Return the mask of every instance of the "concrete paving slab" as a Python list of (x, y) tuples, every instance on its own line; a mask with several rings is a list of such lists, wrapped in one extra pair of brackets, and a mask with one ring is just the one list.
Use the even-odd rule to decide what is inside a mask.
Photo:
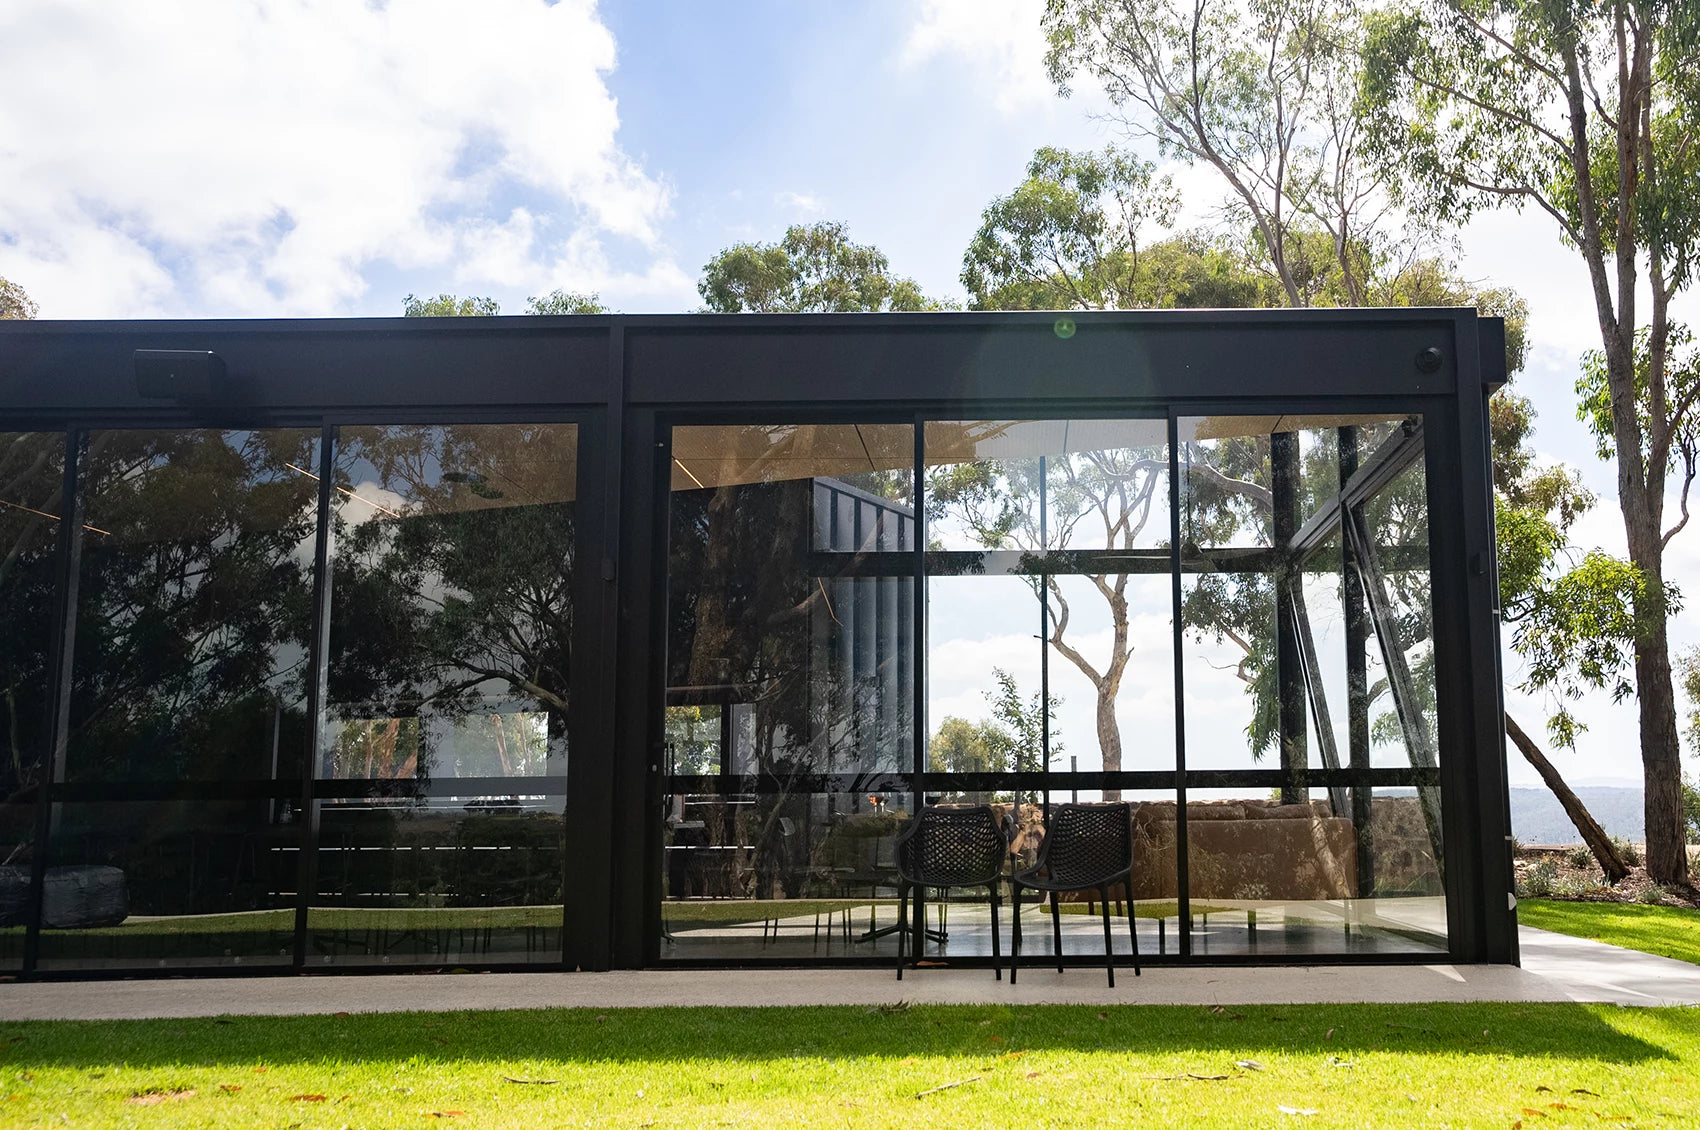
[(1521, 932), (1524, 967), (1449, 965), (1148, 968), (1141, 978), (1119, 969), (1116, 989), (1107, 988), (1102, 969), (1026, 970), (1014, 987), (983, 970), (919, 969), (899, 981), (884, 969), (651, 970), (598, 973), (533, 973), (195, 978), (92, 982), (37, 982), (0, 985), (0, 1019), (95, 1019), (570, 1007), (603, 1009), (640, 1006), (875, 1005), (888, 1003), (1151, 1004), (1198, 1005), (1461, 1001), (1584, 1001), (1642, 1005), (1700, 1005), (1700, 967), (1524, 927)]

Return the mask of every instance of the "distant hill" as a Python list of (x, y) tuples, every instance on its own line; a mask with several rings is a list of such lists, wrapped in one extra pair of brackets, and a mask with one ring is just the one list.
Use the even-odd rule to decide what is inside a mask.
[[(1511, 821), (1514, 836), (1522, 844), (1580, 844), (1580, 836), (1555, 796), (1545, 788), (1512, 787), (1509, 791)], [(1644, 813), (1642, 789), (1630, 787), (1578, 787), (1573, 790), (1609, 835), (1640, 842), (1644, 839)]]

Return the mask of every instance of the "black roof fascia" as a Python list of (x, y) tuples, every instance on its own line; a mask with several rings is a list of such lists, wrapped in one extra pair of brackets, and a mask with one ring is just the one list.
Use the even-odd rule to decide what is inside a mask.
[[(1454, 389), (1457, 329), (1477, 315), (1469, 308), (1418, 309), (756, 315), (609, 315), (440, 318), (0, 322), (0, 413), (80, 415), (156, 411), (162, 403), (139, 396), (133, 374), (137, 349), (204, 350), (219, 353), (230, 371), (229, 392), (212, 408), (272, 413), (394, 407), (604, 404), (609, 334), (617, 325), (625, 335), (627, 396), (633, 404), (684, 405), (779, 403), (1141, 400), (1155, 402), (1233, 397), (1433, 395)], [(1426, 373), (1415, 358), (1431, 348), (1440, 350), (1440, 367)]]

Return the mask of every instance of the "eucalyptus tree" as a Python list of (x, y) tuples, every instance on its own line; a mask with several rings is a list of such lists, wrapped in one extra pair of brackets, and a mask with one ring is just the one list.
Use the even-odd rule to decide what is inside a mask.
[(1304, 306), (1326, 303), (1314, 290), (1318, 260), (1329, 259), (1342, 292), (1332, 305), (1369, 305), (1373, 275), (1387, 273), (1384, 258), (1409, 258), (1426, 243), (1391, 205), (1382, 171), (1364, 159), (1364, 136), (1352, 102), (1356, 84), (1356, 5), (1349, 0), (1049, 0), (1043, 19), (1050, 75), (1064, 94), (1081, 75), (1099, 84), (1111, 102), (1113, 118), (1129, 140), (1155, 143), (1162, 156), (1214, 170), (1227, 188), (1225, 217), (1251, 233), (1255, 256), (1285, 298), (1281, 305)]
[(1684, 500), (1695, 469), (1683, 446), (1699, 389), (1675, 378), (1673, 299), (1691, 283), (1700, 253), (1700, 10), (1689, 0), (1405, 0), (1368, 18), (1360, 105), (1371, 150), (1400, 177), (1390, 183), (1410, 206), (1447, 222), (1462, 223), (1483, 209), (1535, 207), (1585, 265), (1601, 342), (1583, 410), (1617, 464), (1618, 496), (1631, 564), (1643, 575), (1636, 589), (1634, 667), (1644, 779), (1648, 872), (1659, 882), (1686, 882), (1689, 867), (1683, 841), (1680, 746), (1668, 641), (1664, 552), (1687, 518), (1667, 522), (1665, 508), (1673, 477)]
[(943, 309), (942, 303), (927, 297), (913, 279), (893, 274), (887, 256), (875, 246), (852, 243), (845, 225), (836, 221), (789, 227), (779, 241), (772, 243), (738, 243), (725, 248), (705, 265), (698, 289), (710, 313), (753, 313), (918, 311)]
[(26, 320), (35, 318), (39, 312), (39, 307), (20, 286), (0, 276), (0, 319)]

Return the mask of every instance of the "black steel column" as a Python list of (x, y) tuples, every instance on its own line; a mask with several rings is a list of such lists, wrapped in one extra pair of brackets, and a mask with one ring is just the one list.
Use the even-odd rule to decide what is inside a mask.
[[(1352, 539), (1346, 535), (1345, 522), (1350, 519), (1342, 497), (1341, 559), (1342, 594), (1345, 616), (1349, 766), (1354, 770), (1370, 769), (1370, 728), (1368, 712), (1367, 645), (1371, 629)], [(1358, 892), (1361, 897), (1373, 895), (1375, 853), (1371, 827), (1373, 793), (1368, 785), (1353, 785), (1351, 807), (1353, 824), (1356, 831)], [(1359, 465), (1358, 427), (1346, 426), (1338, 429), (1339, 482), (1342, 494)]]
[(1192, 949), (1190, 908), (1187, 797), (1187, 757), (1183, 660), (1184, 654), (1183, 596), (1181, 577), (1182, 539), (1177, 419), (1171, 412), (1167, 425), (1169, 455), (1170, 562), (1174, 700), (1177, 901), (1178, 945), (1180, 957), (1190, 956)]
[(328, 426), (321, 428), (316, 531), (313, 570), (313, 601), (306, 710), (308, 747), (306, 751), (297, 824), (299, 852), (293, 964), (297, 971), (306, 967), (310, 908), (317, 889), (320, 802), (316, 798), (316, 779), (325, 773), (321, 745), (328, 699), (328, 663), (332, 581), (329, 559), (334, 528), (332, 497), (338, 429)]
[(1278, 690), (1278, 737), (1282, 775), (1281, 798), (1283, 804), (1299, 803), (1308, 798), (1303, 784), (1308, 760), (1306, 725), (1306, 699), (1297, 618), (1290, 587), (1297, 582), (1297, 563), (1291, 559), (1291, 544), (1297, 529), (1297, 490), (1300, 473), (1298, 435), (1289, 431), (1271, 435), (1272, 536), (1277, 558), (1273, 578), (1276, 627), (1276, 667)]

